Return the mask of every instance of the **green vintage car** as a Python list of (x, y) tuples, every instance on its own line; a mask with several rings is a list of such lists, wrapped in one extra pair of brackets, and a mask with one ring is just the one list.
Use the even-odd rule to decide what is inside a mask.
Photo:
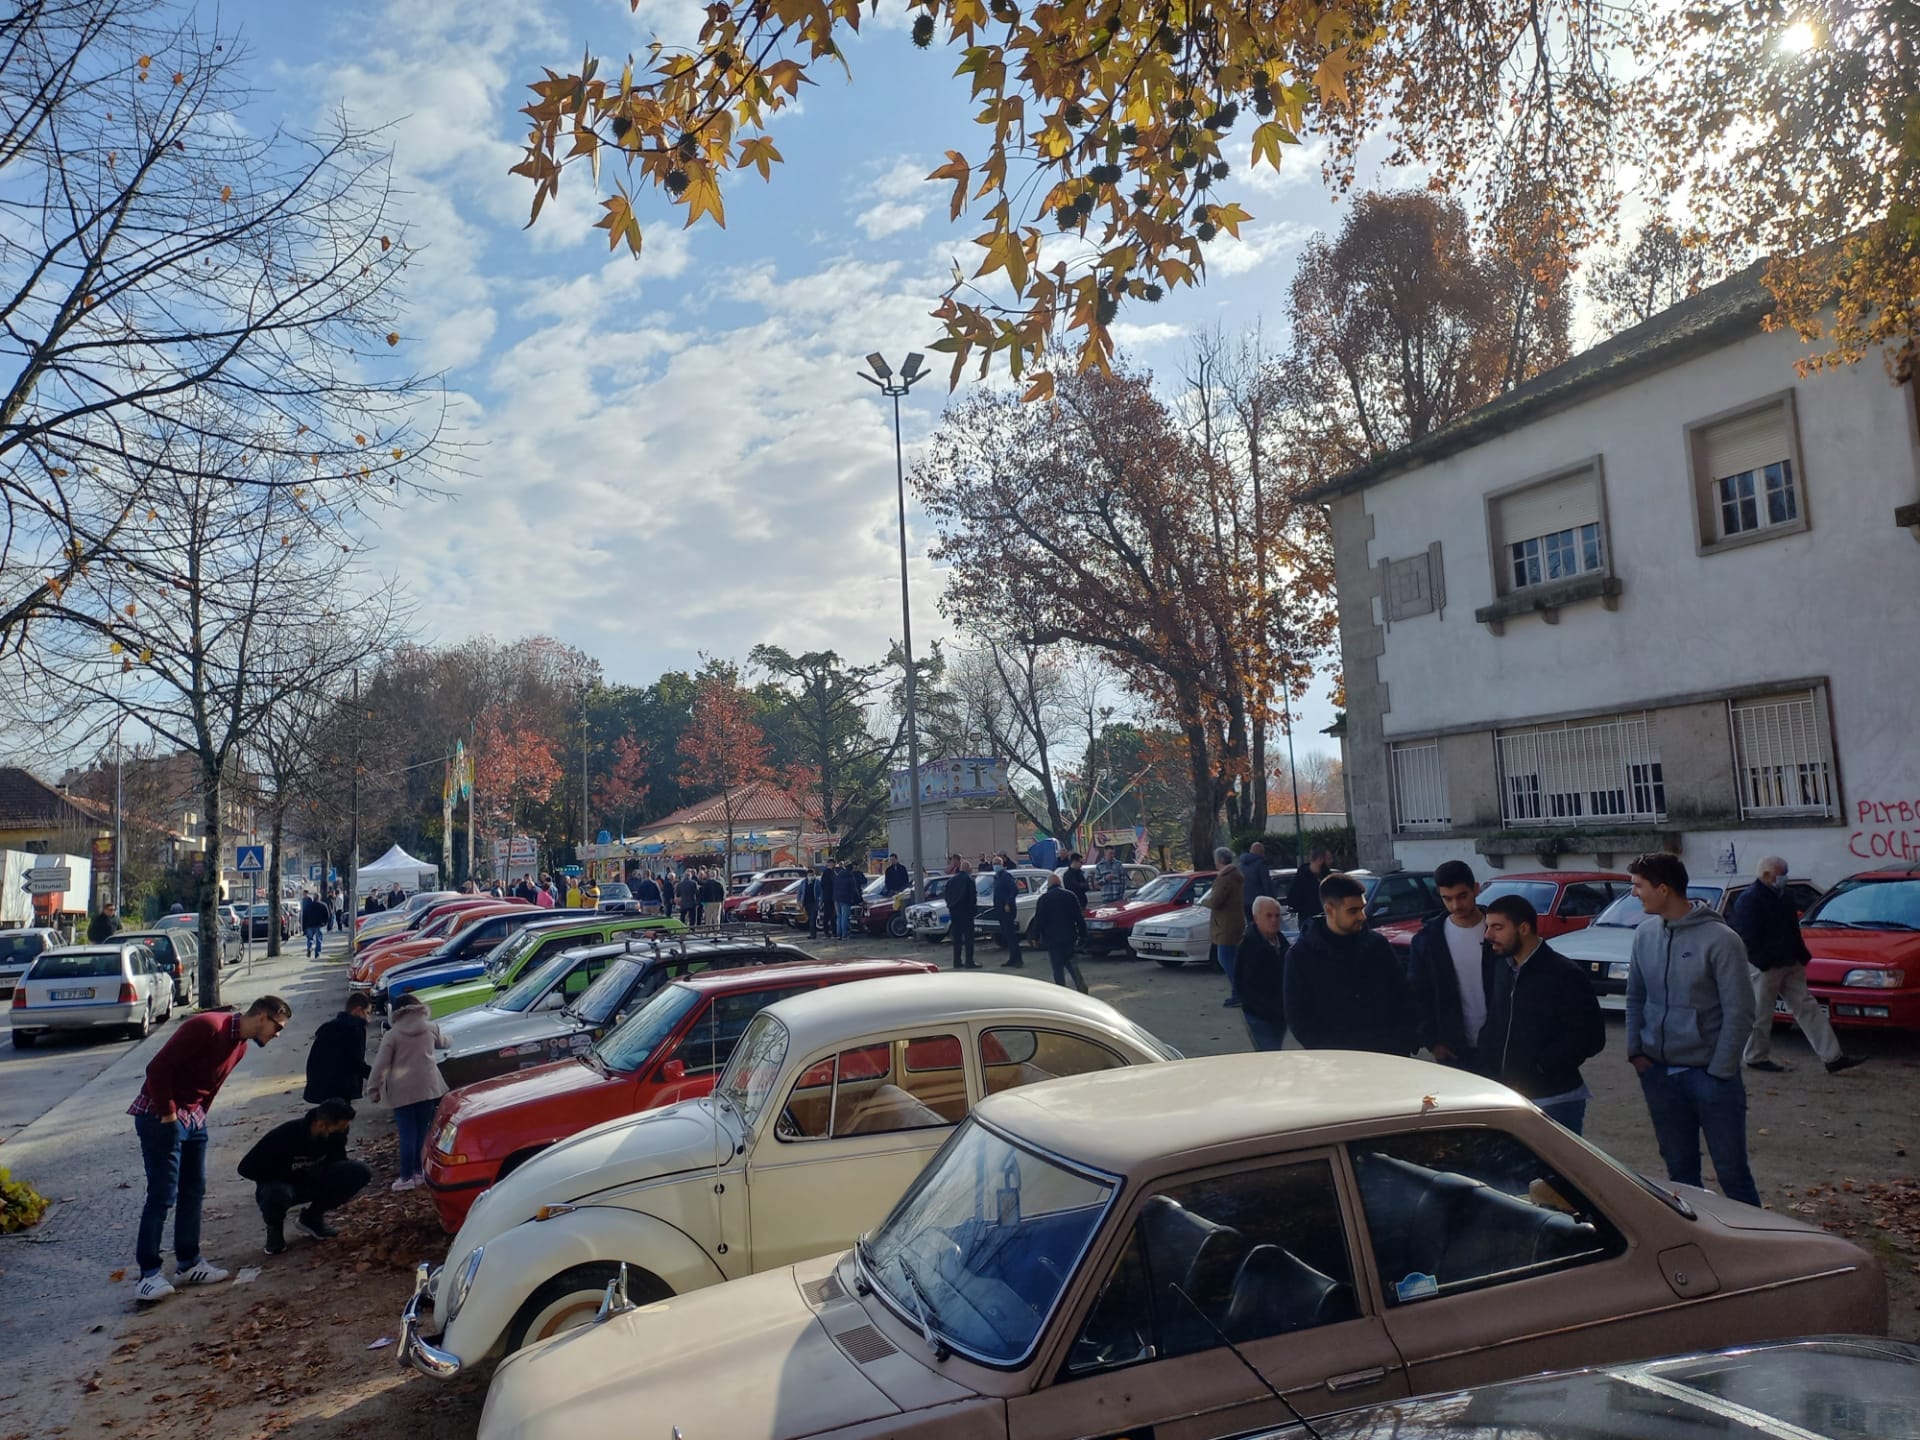
[(677, 920), (665, 917), (638, 917), (609, 914), (560, 923), (531, 925), (499, 944), (487, 957), (485, 974), (472, 980), (415, 991), (436, 1019), (488, 1003), (561, 951), (605, 944), (636, 932), (684, 933), (687, 928)]

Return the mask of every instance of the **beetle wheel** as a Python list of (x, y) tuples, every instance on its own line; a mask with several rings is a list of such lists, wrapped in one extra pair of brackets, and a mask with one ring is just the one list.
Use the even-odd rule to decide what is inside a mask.
[[(594, 1262), (568, 1269), (539, 1286), (524, 1303), (508, 1329), (506, 1347), (508, 1354), (594, 1320), (608, 1287), (619, 1276), (618, 1262)], [(672, 1289), (649, 1271), (628, 1264), (628, 1297), (637, 1305), (671, 1297)]]

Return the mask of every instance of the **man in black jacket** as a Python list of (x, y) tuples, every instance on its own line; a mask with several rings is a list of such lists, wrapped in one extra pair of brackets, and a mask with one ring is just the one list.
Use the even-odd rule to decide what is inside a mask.
[(317, 895), (310, 891), (303, 894), (300, 904), (301, 922), (306, 944), (306, 956), (310, 959), (318, 959), (323, 950), (324, 936), (328, 920), (328, 909)]
[(1008, 950), (1009, 958), (1001, 964), (1001, 968), (1024, 968), (1020, 944), (1019, 918), (1017, 910), (1018, 884), (1011, 873), (1011, 859), (1003, 853), (999, 857), (991, 891), (992, 912), (997, 922), (1001, 944)]
[(958, 860), (956, 868), (942, 890), (950, 918), (950, 936), (953, 952), (953, 969), (980, 968), (975, 958), (975, 930), (978, 902), (976, 880), (969, 865), (963, 860)]
[(1825, 1013), (1806, 988), (1806, 968), (1810, 955), (1800, 929), (1798, 910), (1784, 888), (1789, 864), (1777, 855), (1761, 859), (1754, 883), (1742, 890), (1735, 900), (1727, 920), (1744, 943), (1753, 974), (1756, 1003), (1755, 1025), (1745, 1045), (1744, 1062), (1751, 1069), (1779, 1073), (1790, 1068), (1770, 1058), (1776, 1001), (1785, 1000), (1808, 1043), (1831, 1074), (1863, 1064), (1865, 1058), (1844, 1054)]
[(912, 883), (910, 872), (897, 854), (891, 854), (884, 873), (884, 893), (890, 897), (908, 889)]
[(1285, 1019), (1302, 1048), (1363, 1051), (1406, 1056), (1415, 1049), (1413, 1004), (1403, 968), (1385, 939), (1366, 928), (1365, 889), (1349, 876), (1334, 873), (1321, 882), (1322, 914), (1308, 924), (1287, 957), (1283, 990)]
[(1258, 897), (1253, 903), (1253, 921), (1237, 947), (1234, 970), (1242, 1004), (1242, 1014), (1254, 1051), (1276, 1051), (1283, 1048), (1286, 1026), (1284, 990), (1288, 946), (1281, 929), (1281, 904), (1271, 895)]
[(1090, 883), (1083, 866), (1083, 857), (1078, 851), (1069, 854), (1065, 876), (1061, 878), (1063, 886), (1078, 903), (1083, 914), (1090, 904)]
[(339, 1233), (326, 1223), (325, 1213), (346, 1203), (369, 1183), (372, 1173), (366, 1165), (346, 1157), (346, 1137), (355, 1112), (347, 1100), (326, 1099), (301, 1118), (284, 1123), (263, 1135), (239, 1162), (239, 1174), (256, 1184), (256, 1199), (266, 1225), (265, 1251), (271, 1255), (285, 1251), (284, 1220), (295, 1204), (303, 1207), (295, 1218), (296, 1228), (313, 1239), (328, 1239)]
[(1289, 882), (1287, 905), (1294, 913), (1297, 921), (1303, 931), (1310, 922), (1321, 913), (1320, 884), (1329, 872), (1331, 861), (1330, 852), (1323, 847), (1315, 847), (1305, 863), (1300, 865)]
[(303, 1095), (308, 1104), (317, 1104), (330, 1099), (354, 1100), (360, 1098), (370, 1067), (365, 1057), (370, 1000), (364, 993), (349, 994), (342, 1012), (321, 1025), (316, 1032), (306, 1062), (306, 1083)]
[(1036, 905), (1034, 923), (1040, 939), (1047, 949), (1056, 984), (1072, 987), (1085, 994), (1088, 988), (1074, 960), (1075, 947), (1085, 938), (1087, 932), (1080, 899), (1065, 887), (1059, 875), (1049, 875), (1046, 887)]
[(1538, 913), (1524, 897), (1506, 894), (1486, 906), (1486, 939), (1501, 961), (1493, 976), (1488, 1019), (1479, 1052), (1483, 1072), (1530, 1099), (1551, 1119), (1580, 1135), (1591, 1092), (1580, 1072), (1581, 1063), (1604, 1050), (1607, 1034), (1597, 998), (1583, 969), (1551, 949), (1537, 934)]
[(1476, 1069), (1476, 1050), (1488, 1013), (1488, 995), (1497, 962), (1487, 942), (1486, 918), (1478, 902), (1479, 886), (1469, 865), (1452, 859), (1436, 867), (1433, 881), (1446, 910), (1424, 924), (1413, 938), (1407, 974), (1415, 1005), (1417, 1042), (1442, 1063), (1468, 1070)]

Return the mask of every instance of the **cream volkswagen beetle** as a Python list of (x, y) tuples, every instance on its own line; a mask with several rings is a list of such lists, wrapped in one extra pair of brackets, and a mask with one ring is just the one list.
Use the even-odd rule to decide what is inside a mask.
[(1531, 1373), (1812, 1332), (1884, 1332), (1886, 1286), (1872, 1259), (1846, 1241), (1781, 1215), (1643, 1180), (1497, 1084), (1419, 1061), (1333, 1052), (1225, 1056), (1059, 1080), (987, 1099), (881, 1223), (851, 1251), (624, 1312), (615, 1292), (601, 1321), (510, 1357), (495, 1374), (479, 1429), (481, 1440), (687, 1440), (920, 1437), (1049, 1440), (1150, 1434), (1157, 1440), (1208, 1440), (1288, 1420), (1269, 1384), (1307, 1415)]
[(421, 1265), (402, 1319), (400, 1361), (444, 1379), (501, 1348), (511, 1351), (592, 1319), (623, 1264), (629, 1295), (651, 1301), (837, 1250), (883, 1218), (958, 1122), (987, 1094), (1061, 1076), (1179, 1058), (1176, 1052), (1103, 1002), (1029, 977), (945, 973), (872, 980), (814, 991), (770, 1005), (752, 1019), (709, 1096), (600, 1124), (542, 1151), (476, 1200), (439, 1271)]

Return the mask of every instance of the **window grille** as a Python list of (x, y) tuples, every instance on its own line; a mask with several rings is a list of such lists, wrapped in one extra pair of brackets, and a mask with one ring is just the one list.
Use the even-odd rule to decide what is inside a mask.
[(1398, 831), (1447, 829), (1452, 825), (1438, 742), (1395, 742), (1389, 746), (1394, 822)]
[(1831, 817), (1835, 812), (1831, 749), (1820, 704), (1812, 692), (1733, 702), (1729, 707), (1742, 812), (1747, 817), (1798, 815)]
[(1502, 777), (1503, 822), (1509, 826), (1564, 825), (1596, 820), (1653, 822), (1665, 818), (1664, 774), (1650, 737), (1645, 713), (1598, 721), (1542, 727), (1501, 733), (1496, 737)]

